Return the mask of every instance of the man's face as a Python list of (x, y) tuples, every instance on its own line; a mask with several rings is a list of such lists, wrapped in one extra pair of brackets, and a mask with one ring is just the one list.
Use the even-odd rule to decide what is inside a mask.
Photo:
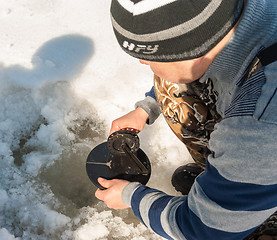
[(194, 81), (198, 79), (202, 76), (203, 76), (206, 71), (208, 68), (211, 62), (206, 56), (195, 59), (176, 62), (157, 62), (142, 60), (140, 60), (140, 63), (147, 65), (149, 65), (154, 74), (170, 82), (181, 83), (189, 83)]

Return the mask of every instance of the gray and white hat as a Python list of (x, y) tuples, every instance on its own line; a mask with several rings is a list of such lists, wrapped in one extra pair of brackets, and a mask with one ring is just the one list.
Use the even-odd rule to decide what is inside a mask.
[(116, 37), (122, 49), (132, 56), (141, 59), (162, 62), (169, 62), (185, 60), (201, 57), (213, 48), (216, 44), (220, 42), (236, 23), (240, 17), (243, 7), (243, 0), (112, 0), (111, 5), (111, 20)]

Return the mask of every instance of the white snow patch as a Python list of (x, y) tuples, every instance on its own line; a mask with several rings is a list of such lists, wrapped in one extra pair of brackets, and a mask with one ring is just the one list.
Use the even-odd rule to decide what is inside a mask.
[[(77, 1), (73, 0), (39, 0), (10, 0), (0, 2), (1, 37), (0, 42), (0, 199), (0, 239), (34, 239), (38, 240), (59, 239), (64, 240), (99, 239), (103, 240), (120, 239), (149, 240), (161, 239), (137, 220), (131, 211), (110, 211), (94, 197), (95, 188), (89, 180), (84, 168), (87, 155), (92, 148), (106, 139), (112, 121), (133, 109), (135, 102), (143, 98), (152, 85), (152, 74), (148, 68), (139, 64), (138, 60), (129, 57), (119, 47), (112, 30), (109, 11), (110, 1), (86, 0)], [(180, 141), (171, 133), (163, 119), (159, 118), (155, 125), (146, 127), (144, 131), (140, 133), (141, 147), (147, 154), (152, 164), (152, 175), (148, 185), (176, 195), (170, 184), (171, 175), (176, 167), (190, 160), (186, 150)], [(157, 177), (162, 170), (165, 181), (161, 183)]]

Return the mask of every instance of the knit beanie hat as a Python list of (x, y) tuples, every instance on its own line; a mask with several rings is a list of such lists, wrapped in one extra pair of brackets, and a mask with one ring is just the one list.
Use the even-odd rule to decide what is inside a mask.
[(240, 17), (243, 7), (243, 0), (112, 0), (111, 5), (111, 20), (116, 37), (122, 49), (132, 56), (141, 59), (160, 62), (171, 62), (191, 59), (200, 57), (204, 55), (223, 39), (226, 35), (234, 26)]

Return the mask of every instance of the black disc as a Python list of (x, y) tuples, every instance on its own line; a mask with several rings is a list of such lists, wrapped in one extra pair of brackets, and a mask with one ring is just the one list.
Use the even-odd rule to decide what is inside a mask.
[(114, 154), (109, 151), (108, 143), (104, 142), (97, 146), (92, 150), (88, 156), (86, 164), (86, 170), (89, 178), (95, 186), (101, 189), (105, 189), (98, 183), (97, 179), (100, 177), (107, 179), (122, 179), (127, 180), (133, 182), (139, 182), (143, 184), (147, 183), (150, 177), (151, 171), (151, 166), (148, 158), (144, 152), (140, 149), (133, 153), (139, 160), (144, 166), (147, 170), (147, 173), (143, 173), (137, 163), (127, 154), (119, 153), (121, 154)]

